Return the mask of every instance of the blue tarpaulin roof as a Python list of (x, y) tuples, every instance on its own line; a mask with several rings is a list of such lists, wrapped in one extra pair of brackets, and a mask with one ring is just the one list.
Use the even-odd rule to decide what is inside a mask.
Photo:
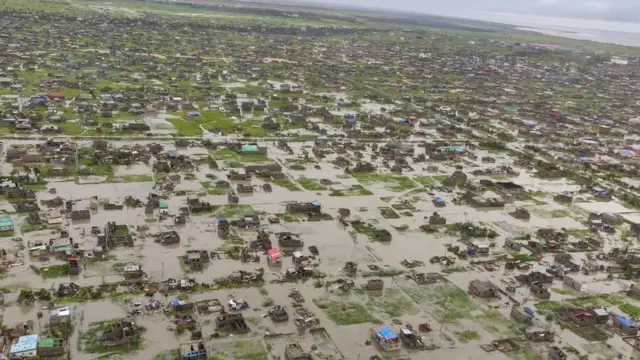
[(312, 201), (311, 204), (314, 206), (321, 206), (321, 203), (319, 201), (315, 200), (316, 201)]
[(392, 340), (398, 338), (398, 335), (389, 327), (381, 327), (377, 329), (377, 334), (385, 340)]
[(457, 147), (453, 150), (457, 153), (464, 153), (465, 151), (466, 150), (462, 147)]
[(591, 188), (593, 189), (592, 190), (597, 192), (601, 192), (605, 190), (601, 187), (599, 186), (595, 186)]
[(227, 222), (227, 219), (225, 218), (220, 218), (219, 217), (218, 222), (224, 223)]
[(445, 201), (445, 199), (441, 197), (436, 197), (434, 200), (435, 202), (440, 203), (444, 203)]
[(619, 316), (618, 314), (617, 318), (620, 323), (627, 327), (631, 327), (631, 328), (635, 327), (632, 321), (623, 316)]

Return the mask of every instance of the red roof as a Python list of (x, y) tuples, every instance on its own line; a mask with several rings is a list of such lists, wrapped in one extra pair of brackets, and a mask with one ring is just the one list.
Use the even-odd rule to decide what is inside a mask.
[(278, 259), (282, 256), (281, 255), (278, 249), (272, 248), (268, 250), (267, 251), (268, 257), (273, 260)]
[(575, 314), (575, 316), (586, 317), (591, 317), (594, 316), (590, 313), (586, 311), (577, 311)]

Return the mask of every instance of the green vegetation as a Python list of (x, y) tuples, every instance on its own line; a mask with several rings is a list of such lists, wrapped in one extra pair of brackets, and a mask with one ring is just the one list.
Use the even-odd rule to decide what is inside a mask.
[(235, 122), (220, 112), (216, 111), (200, 111), (201, 116), (198, 118), (192, 118), (188, 116), (188, 112), (180, 112), (172, 114), (179, 117), (175, 118), (166, 119), (174, 126), (179, 136), (200, 136), (203, 132), (203, 127), (209, 131), (218, 128), (229, 131), (236, 126)]
[(286, 222), (297, 222), (298, 220), (296, 214), (286, 212), (286, 213), (277, 214), (278, 218)]
[(394, 192), (398, 192), (407, 191), (416, 188), (417, 184), (409, 178), (404, 176), (387, 174), (381, 174), (373, 172), (352, 172), (351, 175), (355, 178), (361, 183), (365, 185), (369, 185), (377, 183), (385, 183), (387, 189)]
[(224, 186), (216, 185), (214, 182), (210, 181), (201, 181), (200, 184), (209, 196), (210, 195), (223, 195), (227, 194), (229, 190), (229, 186)]
[(305, 190), (314, 191), (320, 191), (328, 189), (317, 180), (307, 178), (303, 176), (297, 179), (298, 184), (304, 188)]
[(479, 323), (484, 329), (493, 334), (498, 336), (511, 337), (521, 332), (516, 323), (512, 320), (504, 316), (498, 311), (492, 309), (488, 309), (481, 312), (473, 317), (475, 321)]
[(272, 183), (284, 188), (290, 191), (301, 191), (302, 189), (287, 177), (285, 176), (286, 177), (273, 178), (271, 181)]
[(216, 346), (214, 355), (208, 359), (215, 360), (235, 359), (258, 360), (269, 360), (268, 352), (267, 351), (259, 340), (241, 340), (232, 342), (228, 345), (226, 344), (222, 346)]
[(212, 157), (216, 160), (220, 160), (224, 161), (228, 163), (239, 163), (243, 164), (254, 163), (261, 163), (270, 161), (269, 157), (265, 154), (259, 153), (243, 153), (235, 150), (229, 149), (221, 149), (219, 150), (215, 150), (211, 152)]
[(33, 225), (29, 223), (28, 223), (21, 225), (21, 231), (23, 234), (35, 231), (46, 230), (48, 227), (45, 225)]
[(439, 319), (446, 323), (457, 324), (460, 319), (471, 317), (471, 313), (476, 307), (465, 291), (448, 282), (443, 282), (439, 283), (417, 286), (401, 286), (402, 290), (416, 303), (425, 311), (432, 313)]
[(45, 279), (55, 278), (60, 277), (64, 277), (69, 275), (69, 264), (62, 264), (60, 265), (53, 265), (45, 267), (39, 268), (34, 265), (30, 265), (31, 269), (37, 274), (41, 276)]
[(117, 176), (113, 175), (108, 177), (107, 181), (113, 183), (123, 183), (146, 182), (152, 182), (154, 178), (150, 175), (127, 175)]
[(397, 232), (401, 233), (405, 232), (409, 230), (409, 225), (403, 224), (404, 225), (393, 226), (393, 227)]
[(377, 230), (375, 226), (369, 223), (360, 221), (354, 221), (350, 224), (356, 232), (369, 236), (371, 238), (375, 236)]
[(442, 181), (448, 178), (448, 176), (446, 175), (438, 175), (436, 176), (417, 176), (413, 178), (416, 182), (423, 186), (435, 186), (439, 184)]
[(558, 294), (563, 295), (572, 295), (575, 293), (574, 291), (570, 289), (558, 288), (552, 288), (551, 291)]
[(365, 306), (357, 302), (341, 300), (339, 301), (331, 300), (327, 298), (319, 298), (313, 300), (316, 305), (325, 312), (328, 317), (338, 325), (350, 325), (368, 323), (379, 323), (380, 321), (372, 316)]
[(402, 316), (406, 314), (414, 315), (418, 313), (419, 309), (415, 305), (410, 298), (407, 297), (401, 290), (394, 288), (385, 290), (382, 294), (378, 295), (370, 294), (366, 303), (371, 312), (384, 318), (394, 318)]
[(372, 194), (374, 193), (360, 185), (354, 185), (347, 189), (332, 189), (329, 196), (363, 196), (374, 195)]
[(618, 306), (619, 310), (626, 314), (631, 316), (636, 317), (640, 316), (640, 307), (631, 304), (625, 303)]
[(78, 340), (78, 350), (87, 353), (99, 353), (126, 354), (138, 350), (142, 347), (142, 335), (145, 329), (136, 325), (135, 330), (136, 335), (132, 336), (129, 343), (127, 344), (115, 346), (108, 346), (102, 342), (102, 334), (115, 326), (119, 320), (107, 320), (90, 324), (86, 331), (80, 332)]
[(455, 334), (459, 341), (463, 343), (467, 343), (471, 341), (480, 339), (480, 334), (476, 331), (470, 330), (467, 330), (463, 331), (455, 332)]

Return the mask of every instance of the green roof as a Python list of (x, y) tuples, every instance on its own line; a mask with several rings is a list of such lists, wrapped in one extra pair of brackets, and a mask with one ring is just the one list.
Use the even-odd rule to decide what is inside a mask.
[(244, 152), (256, 152), (258, 151), (258, 147), (257, 145), (253, 145), (245, 144), (247, 145), (242, 145), (241, 149), (243, 153)]
[(6, 216), (0, 216), (0, 226), (7, 225), (13, 225), (13, 223), (10, 217), (5, 215)]
[(168, 204), (165, 202), (160, 202), (159, 205), (160, 208), (163, 209), (168, 209)]
[(53, 338), (44, 338), (46, 339), (41, 339), (39, 342), (38, 347), (43, 348), (52, 348), (54, 345), (55, 339)]

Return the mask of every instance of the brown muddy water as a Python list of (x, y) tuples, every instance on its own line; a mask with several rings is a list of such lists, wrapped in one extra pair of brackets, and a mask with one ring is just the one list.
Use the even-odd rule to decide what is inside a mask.
[[(91, 234), (91, 226), (104, 227), (109, 220), (127, 226), (136, 241), (132, 248), (117, 247), (109, 251), (109, 261), (88, 261), (78, 276), (45, 278), (35, 273), (30, 266), (44, 268), (64, 264), (59, 259), (29, 256), (26, 246), (58, 237), (56, 228), (22, 233), (20, 226), (26, 219), (25, 215), (15, 213), (7, 201), (1, 203), (16, 225), (15, 240), (10, 237), (0, 239), (10, 259), (23, 259), (23, 265), (9, 267), (0, 284), (7, 292), (2, 310), (3, 324), (9, 327), (30, 320), (34, 322), (34, 332), (46, 332), (49, 311), (47, 303), (38, 302), (29, 306), (18, 306), (17, 299), (21, 288), (56, 289), (59, 284), (71, 282), (81, 286), (94, 286), (121, 281), (123, 263), (133, 262), (141, 265), (149, 280), (158, 281), (186, 276), (207, 284), (236, 270), (251, 271), (260, 267), (265, 268), (265, 284), (261, 287), (208, 290), (180, 294), (183, 300), (196, 301), (218, 299), (224, 306), (230, 297), (246, 300), (250, 307), (242, 312), (252, 332), (244, 335), (216, 332), (215, 315), (192, 314), (213, 359), (273, 359), (282, 357), (286, 346), (293, 341), (314, 345), (317, 358), (338, 359), (366, 359), (377, 354), (397, 359), (500, 359), (508, 357), (500, 352), (485, 353), (478, 345), (511, 336), (517, 325), (509, 319), (510, 303), (503, 301), (488, 302), (466, 296), (468, 284), (472, 279), (490, 280), (501, 286), (516, 274), (511, 271), (490, 271), (458, 259), (443, 283), (419, 286), (405, 277), (400, 262), (406, 259), (425, 262), (414, 270), (421, 272), (442, 272), (443, 266), (428, 262), (432, 256), (448, 255), (445, 245), (460, 245), (458, 236), (441, 229), (439, 233), (427, 234), (419, 229), (435, 211), (444, 216), (448, 223), (471, 222), (496, 230), (498, 238), (478, 241), (496, 243), (488, 257), (504, 255), (503, 243), (507, 236), (547, 227), (584, 231), (582, 207), (558, 205), (551, 200), (553, 194), (569, 190), (574, 185), (561, 181), (553, 183), (535, 178), (523, 168), (517, 177), (500, 177), (504, 181), (511, 180), (536, 193), (530, 200), (511, 203), (502, 209), (488, 210), (453, 204), (454, 193), (437, 191), (437, 181), (454, 172), (459, 162), (438, 163), (438, 172), (426, 172), (426, 164), (412, 164), (414, 169), (392, 179), (388, 169), (365, 179), (347, 175), (331, 163), (338, 155), (331, 154), (321, 161), (304, 159), (303, 152), (311, 152), (312, 143), (292, 143), (293, 156), (266, 143), (269, 161), (282, 164), (289, 186), (301, 188), (309, 181), (329, 180), (322, 190), (292, 191), (274, 182), (271, 193), (256, 190), (252, 195), (240, 195), (240, 204), (245, 207), (231, 217), (238, 218), (249, 210), (260, 215), (264, 230), (275, 233), (285, 231), (299, 234), (306, 244), (303, 253), (308, 254), (307, 246), (316, 245), (321, 255), (314, 261), (315, 269), (327, 275), (325, 279), (279, 283), (275, 282), (280, 272), (293, 266), (291, 258), (286, 256), (281, 267), (268, 266), (263, 255), (259, 263), (244, 263), (229, 259), (215, 259), (201, 271), (188, 271), (178, 260), (188, 250), (216, 251), (227, 244), (217, 231), (217, 218), (228, 214), (191, 214), (184, 225), (175, 225), (172, 218), (160, 219), (157, 209), (148, 216), (143, 209), (126, 207), (122, 210), (91, 209), (91, 220), (73, 221), (61, 215), (61, 228), (67, 230), (80, 249), (94, 250), (98, 239)], [(122, 203), (127, 196), (142, 199), (155, 190), (151, 165), (115, 166), (113, 175), (142, 182), (106, 183), (106, 177), (91, 179), (50, 180), (46, 189), (55, 188), (55, 196), (47, 190), (38, 191), (37, 200), (44, 200), (58, 196), (76, 201), (76, 209), (89, 209), (90, 197), (96, 196), (102, 201)], [(145, 329), (141, 346), (112, 353), (107, 349), (108, 358), (147, 359), (173, 359), (171, 351), (190, 341), (190, 331), (178, 332), (174, 316), (159, 309), (135, 316), (134, 321)], [(125, 317), (140, 304), (148, 303), (149, 297), (138, 293), (93, 301), (67, 303), (72, 308), (74, 328), (69, 347), (72, 360), (96, 359), (101, 354), (84, 352), (77, 344), (92, 324)], [(214, 205), (228, 204), (226, 195), (206, 195), (211, 182), (226, 178), (227, 162), (220, 161), (221, 169), (213, 170), (204, 165), (181, 179), (172, 192), (162, 193), (170, 214), (177, 214), (186, 204), (187, 197), (197, 197)], [(373, 324), (379, 322), (391, 325), (397, 332), (402, 324), (430, 323), (434, 331), (422, 334), (427, 350), (404, 349), (387, 355), (375, 344), (367, 345)], [(291, 216), (277, 224), (268, 224), (269, 215), (285, 213), (286, 201), (321, 202), (323, 211), (333, 216), (335, 220), (307, 221)], [(314, 313), (320, 324), (316, 330), (298, 333), (291, 320), (295, 316), (289, 292), (292, 287), (298, 289), (305, 299), (304, 306)], [(350, 220), (358, 219), (391, 233), (393, 238), (390, 243), (373, 242), (367, 236), (337, 222), (339, 207), (351, 210)], [(604, 275), (575, 275), (586, 285), (585, 294), (606, 294), (620, 291), (629, 285), (622, 281), (607, 281)], [(568, 330), (563, 330), (538, 315), (536, 325), (554, 328), (562, 340), (585, 354), (588, 343)], [(326, 285), (330, 281), (345, 279), (342, 269), (346, 261), (358, 262), (358, 274), (353, 280), (355, 288), (344, 292), (338, 284)], [(275, 323), (263, 316), (272, 305), (285, 305), (291, 319), (287, 323)], [(513, 166), (513, 160), (501, 154), (494, 165), (464, 159), (464, 171), (491, 168), (503, 164)], [(176, 230), (182, 239), (179, 244), (165, 246), (153, 241), (153, 233)], [(516, 359), (534, 359), (537, 353), (546, 356), (547, 346), (532, 344), (520, 353), (507, 355)], [(396, 210), (397, 218), (384, 218), (379, 210), (405, 201), (414, 207), (410, 210)], [(631, 349), (614, 336), (604, 348), (628, 356)], [(360, 288), (373, 278), (383, 279), (385, 291), (365, 292)], [(537, 300), (523, 287), (516, 290), (514, 298), (532, 307)], [(196, 158), (215, 153), (203, 148), (178, 148), (179, 153)], [(518, 207), (525, 207), (532, 213), (529, 221), (518, 220), (508, 214)], [(551, 286), (565, 290), (551, 293), (552, 301), (580, 294), (563, 288), (562, 282)], [(234, 231), (245, 243), (256, 237), (256, 229)], [(535, 270), (543, 271), (553, 260), (552, 255), (532, 264)], [(179, 294), (152, 295), (165, 306)], [(350, 152), (342, 155), (352, 160), (371, 161), (368, 149), (359, 160)], [(438, 196), (446, 198), (447, 207), (436, 208), (432, 200)], [(615, 246), (621, 239), (614, 236), (607, 238), (606, 249)], [(3, 174), (8, 175), (14, 167), (4, 162), (0, 167)], [(265, 181), (254, 178), (249, 183), (260, 189)], [(361, 185), (370, 192), (364, 194), (353, 190), (353, 185)], [(496, 177), (468, 175), (471, 181)], [(584, 253), (574, 253), (574, 261), (585, 259)], [(293, 164), (303, 165), (304, 170), (292, 170)], [(344, 196), (332, 196), (332, 190), (340, 190)], [(175, 149), (175, 144), (166, 142), (165, 149)], [(123, 146), (127, 143), (114, 141), (112, 147)], [(380, 267), (377, 272), (369, 269), (368, 265)], [(434, 186), (425, 190), (420, 182)], [(372, 163), (382, 168), (381, 159)], [(478, 158), (488, 155), (479, 151)]]

